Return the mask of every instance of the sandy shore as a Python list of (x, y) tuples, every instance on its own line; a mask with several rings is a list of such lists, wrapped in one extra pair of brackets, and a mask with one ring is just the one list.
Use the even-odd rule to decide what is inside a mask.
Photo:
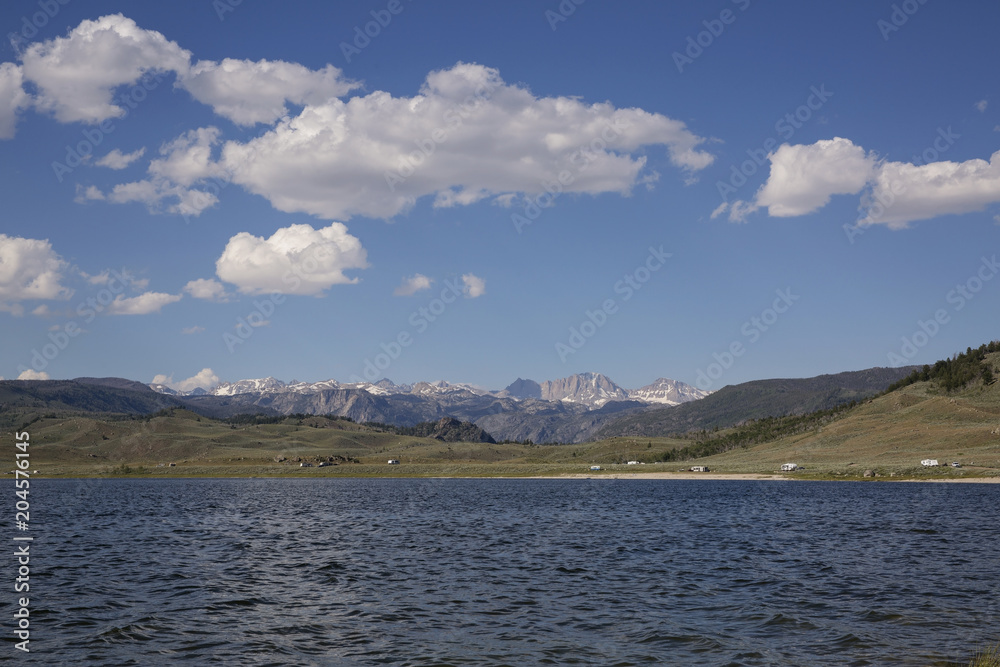
[[(549, 479), (584, 479), (588, 478), (597, 479), (603, 478), (610, 479), (660, 479), (683, 480), (730, 480), (745, 481), (749, 480), (782, 481), (811, 481), (806, 479), (777, 474), (749, 473), (733, 473), (729, 474), (719, 473), (665, 472), (652, 472), (648, 473), (611, 473), (579, 474), (543, 477)], [(879, 477), (878, 481), (909, 482), (955, 483), (1000, 483), (1000, 477), (978, 478), (924, 479), (912, 479)]]

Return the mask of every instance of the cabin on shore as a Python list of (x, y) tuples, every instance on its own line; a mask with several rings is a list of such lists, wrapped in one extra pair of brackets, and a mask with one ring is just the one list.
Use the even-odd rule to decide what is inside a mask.
[(921, 461), (921, 465), (928, 467), (935, 467), (939, 466), (939, 461), (936, 459), (925, 459)]
[(602, 470), (601, 466), (597, 465), (593, 465), (589, 467), (591, 471), (598, 471)]
[(693, 466), (689, 469), (691, 473), (692, 472), (708, 472), (710, 471), (708, 467), (706, 466)]
[(389, 459), (388, 462), (389, 465), (399, 465), (400, 463), (401, 462), (397, 459)]
[(795, 463), (786, 463), (781, 465), (781, 472), (789, 472), (798, 470), (799, 466)]

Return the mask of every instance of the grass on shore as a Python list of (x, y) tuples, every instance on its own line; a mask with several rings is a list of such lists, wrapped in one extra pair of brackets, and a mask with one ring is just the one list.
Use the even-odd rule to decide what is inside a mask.
[(1000, 644), (983, 650), (977, 653), (969, 664), (969, 667), (1000, 667)]

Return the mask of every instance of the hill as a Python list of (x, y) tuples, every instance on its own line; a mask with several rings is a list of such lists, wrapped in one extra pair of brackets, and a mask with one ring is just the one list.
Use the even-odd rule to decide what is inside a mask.
[(108, 414), (149, 414), (163, 409), (183, 405), (177, 399), (155, 392), (143, 384), (118, 378), (81, 378), (76, 380), (0, 381), (0, 425), (14, 423), (20, 414), (38, 412), (74, 412)]
[(730, 385), (698, 401), (671, 407), (648, 410), (611, 421), (600, 428), (596, 433), (598, 439), (620, 436), (635, 437), (656, 437), (699, 430), (731, 427), (748, 420), (809, 413), (818, 410), (824, 410), (879, 394), (893, 383), (909, 375), (916, 367), (878, 368), (800, 379), (775, 379), (754, 381), (736, 385)]
[(966, 469), (982, 471), (1000, 468), (1000, 384), (994, 380), (1000, 364), (1000, 344), (994, 343), (913, 372), (881, 395), (858, 404), (791, 417), (762, 419), (730, 430), (694, 438), (695, 442), (663, 453), (659, 458), (676, 461), (698, 460), (699, 464), (736, 471), (775, 469), (785, 462), (794, 462), (808, 469), (839, 469), (842, 475), (860, 475), (865, 468), (884, 475), (924, 473), (921, 459), (937, 459), (944, 464), (956, 461)]

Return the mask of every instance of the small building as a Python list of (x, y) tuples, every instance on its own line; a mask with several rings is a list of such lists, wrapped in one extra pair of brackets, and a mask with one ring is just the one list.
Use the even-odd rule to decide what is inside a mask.
[(602, 470), (601, 466), (597, 465), (593, 465), (589, 467), (591, 471), (598, 471)]
[(939, 461), (936, 459), (925, 459), (921, 461), (921, 465), (928, 467), (935, 467), (939, 466)]
[(795, 463), (786, 463), (781, 465), (781, 472), (787, 472), (799, 470), (799, 466)]
[(326, 467), (330, 465), (330, 463), (325, 461), (323, 461), (318, 463), (318, 467)]
[(634, 460), (632, 460), (627, 462), (627, 465), (637, 465), (641, 462)]
[(401, 462), (397, 459), (389, 459), (388, 462), (389, 465), (399, 465), (400, 463)]
[(689, 469), (692, 472), (708, 472), (710, 471), (708, 467), (706, 466), (694, 466)]
[(312, 467), (312, 464), (308, 462), (301, 462), (299, 466), (303, 468)]

